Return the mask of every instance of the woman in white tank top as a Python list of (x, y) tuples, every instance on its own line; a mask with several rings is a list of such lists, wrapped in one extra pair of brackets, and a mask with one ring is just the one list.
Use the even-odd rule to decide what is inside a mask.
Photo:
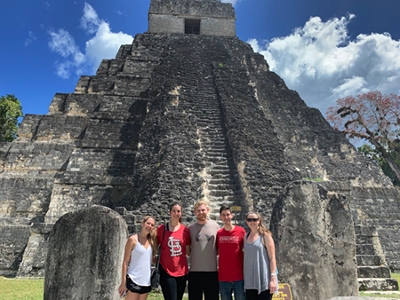
[(150, 281), (151, 273), (151, 266), (155, 253), (156, 233), (154, 229), (155, 225), (155, 219), (147, 215), (142, 222), (142, 227), (140, 232), (129, 237), (127, 242), (126, 242), (122, 267), (122, 277), (121, 284), (118, 290), (119, 294), (122, 298), (126, 293), (125, 300), (145, 300), (148, 294), (151, 290), (151, 285)]

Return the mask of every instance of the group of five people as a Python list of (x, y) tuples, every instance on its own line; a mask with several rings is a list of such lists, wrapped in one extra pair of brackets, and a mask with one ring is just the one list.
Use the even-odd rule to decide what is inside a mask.
[[(276, 270), (275, 247), (271, 232), (267, 230), (259, 213), (252, 212), (246, 213), (246, 222), (250, 230), (247, 234), (243, 227), (232, 224), (233, 215), (229, 206), (222, 205), (220, 209), (220, 217), (223, 223), (222, 229), (215, 221), (208, 219), (209, 207), (205, 201), (198, 201), (194, 207), (194, 213), (197, 221), (187, 227), (182, 223), (182, 205), (177, 202), (171, 204), (169, 213), (170, 217), (169, 221), (161, 225), (155, 230), (155, 219), (148, 216), (144, 218), (140, 232), (129, 237), (125, 247), (122, 269), (122, 280), (118, 291), (121, 296), (126, 295), (125, 300), (146, 300), (148, 294), (151, 290), (150, 281), (150, 267), (157, 253), (156, 248), (160, 246), (160, 283), (164, 300), (182, 300), (188, 281), (188, 300), (203, 300), (217, 300), (232, 300), (232, 292), (236, 300), (270, 300), (278, 288)], [(190, 270), (186, 257), (190, 257)]]

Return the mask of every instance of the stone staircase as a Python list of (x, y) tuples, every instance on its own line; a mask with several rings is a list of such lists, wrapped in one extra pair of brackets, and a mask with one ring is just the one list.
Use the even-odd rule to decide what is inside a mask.
[(356, 253), (359, 290), (362, 291), (395, 291), (399, 289), (397, 280), (391, 278), (390, 271), (382, 251), (377, 231), (375, 227), (365, 226), (355, 226), (356, 240)]
[[(182, 98), (186, 100), (183, 105), (185, 109), (189, 110), (192, 114), (196, 116), (198, 126), (197, 131), (199, 139), (200, 150), (205, 168), (200, 172), (200, 176), (206, 181), (202, 184), (202, 197), (209, 201), (211, 210), (209, 215), (210, 219), (215, 220), (219, 222), (219, 209), (222, 204), (226, 204), (232, 206), (240, 207), (240, 200), (245, 198), (244, 197), (239, 184), (233, 174), (237, 174), (237, 171), (231, 160), (231, 155), (226, 143), (223, 123), (221, 117), (219, 102), (214, 84), (214, 78), (211, 67), (207, 68), (199, 64), (203, 69), (198, 73), (202, 74), (197, 78), (195, 89), (186, 94), (182, 91)], [(240, 213), (237, 213), (235, 217), (241, 219)]]

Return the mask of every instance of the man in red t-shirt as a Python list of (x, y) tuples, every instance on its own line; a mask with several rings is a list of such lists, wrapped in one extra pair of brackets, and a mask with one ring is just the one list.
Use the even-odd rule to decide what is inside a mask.
[(218, 273), (219, 287), (221, 298), (221, 300), (232, 300), (232, 293), (234, 293), (235, 300), (245, 300), (246, 298), (244, 289), (243, 264), (243, 247), (245, 232), (244, 227), (232, 225), (232, 215), (230, 207), (223, 204), (220, 209), (220, 216), (224, 226), (218, 231), (216, 243), (218, 249), (219, 259), (218, 265), (219, 265)]

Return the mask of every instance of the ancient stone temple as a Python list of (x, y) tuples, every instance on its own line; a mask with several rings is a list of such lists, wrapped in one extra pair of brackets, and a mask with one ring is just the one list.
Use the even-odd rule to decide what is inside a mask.
[[(26, 115), (19, 129), (19, 138), (13, 142), (0, 144), (0, 276), (43, 276), (48, 236), (53, 224), (67, 212), (94, 205), (104, 205), (123, 215), (132, 233), (144, 215), (151, 214), (161, 221), (168, 216), (168, 205), (177, 199), (184, 204), (184, 223), (193, 221), (192, 207), (195, 201), (206, 198), (213, 211), (211, 217), (217, 219), (219, 206), (224, 203), (240, 208), (236, 218), (242, 221), (244, 213), (254, 210), (261, 212), (272, 229), (285, 230), (282, 221), (289, 212), (298, 218), (297, 226), (301, 228), (304, 214), (313, 221), (315, 208), (326, 211), (314, 224), (324, 224), (330, 234), (318, 230), (327, 246), (331, 240), (345, 236), (355, 253), (349, 250), (348, 254), (357, 261), (359, 284), (371, 289), (381, 285), (392, 286), (385, 278), (390, 277), (390, 269), (400, 269), (400, 193), (374, 162), (359, 154), (343, 135), (332, 129), (317, 109), (309, 108), (296, 92), (289, 89), (278, 75), (271, 71), (263, 56), (254, 52), (250, 46), (236, 37), (235, 13), (232, 5), (213, 0), (151, 0), (148, 31), (135, 37), (131, 45), (122, 45), (114, 59), (103, 60), (94, 76), (82, 76), (71, 94), (55, 94), (47, 115)], [(302, 253), (284, 233), (275, 237), (277, 243), (286, 241), (286, 256)], [(285, 258), (278, 255), (281, 275), (285, 277)], [(349, 214), (338, 223), (339, 213), (347, 209)], [(326, 204), (320, 206), (312, 195), (323, 198)], [(363, 277), (375, 278), (374, 282), (363, 283)], [(305, 203), (310, 203), (298, 210), (289, 209)], [(340, 227), (340, 222), (348, 222), (351, 227)], [(292, 272), (302, 272), (301, 265)], [(339, 234), (331, 228), (341, 228)], [(287, 274), (284, 280), (292, 281)]]

